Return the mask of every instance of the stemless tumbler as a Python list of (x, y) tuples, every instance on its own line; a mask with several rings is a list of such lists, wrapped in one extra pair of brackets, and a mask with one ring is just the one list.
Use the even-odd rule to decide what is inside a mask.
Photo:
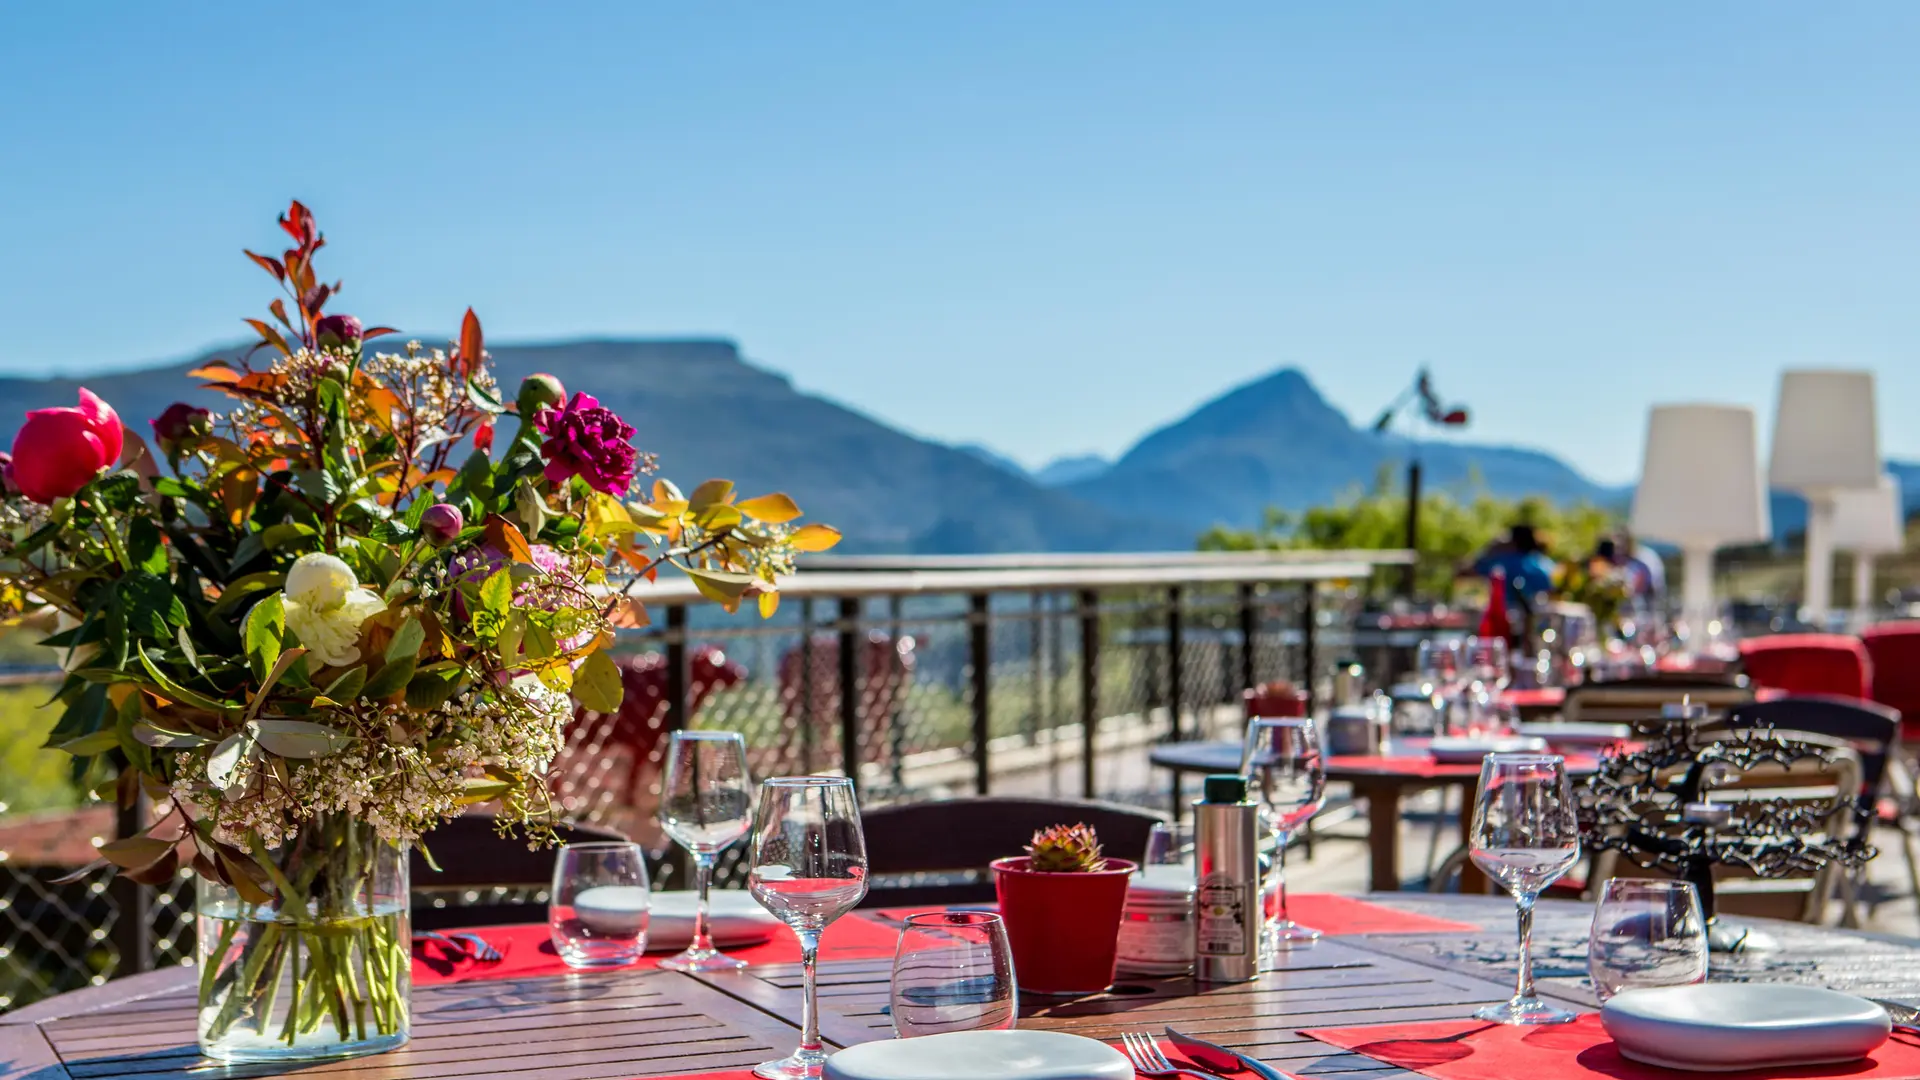
[(557, 853), (549, 906), (550, 935), (556, 950), (568, 965), (582, 969), (632, 964), (644, 954), (650, 908), (650, 895), (643, 851), (636, 843), (594, 842), (562, 846)]
[(1608, 878), (1601, 887), (1596, 903), (1589, 944), (1589, 975), (1602, 1002), (1625, 989), (1685, 985), (1704, 981), (1708, 975), (1709, 949), (1700, 899), (1693, 885), (1685, 881), (1618, 878)]
[(1011, 955), (1004, 925), (998, 915), (983, 912), (953, 911), (908, 915), (898, 943), (891, 984), (891, 1014), (896, 1033), (902, 1038), (947, 1032), (1015, 1028), (1017, 1016), (1017, 996)]

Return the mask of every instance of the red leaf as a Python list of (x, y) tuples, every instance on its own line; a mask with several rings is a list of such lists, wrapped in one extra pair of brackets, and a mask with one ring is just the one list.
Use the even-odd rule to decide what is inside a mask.
[(249, 318), (244, 320), (258, 332), (264, 343), (271, 345), (278, 349), (284, 354), (291, 355), (291, 351), (280, 333), (264, 321)]
[(243, 252), (255, 263), (275, 276), (277, 280), (284, 281), (286, 276), (285, 267), (277, 260), (247, 250)]
[(459, 364), (457, 371), (463, 377), (469, 376), (477, 369), (483, 355), (483, 338), (480, 322), (472, 308), (469, 308), (464, 316), (459, 347)]
[(473, 440), (477, 449), (483, 452), (490, 453), (492, 448), (495, 430), (493, 423), (482, 423), (474, 432)]
[(269, 305), (270, 311), (283, 325), (292, 330), (293, 326), (285, 311), (283, 298), (275, 298)]
[(377, 337), (387, 335), (398, 333), (399, 331), (394, 328), (381, 326), (363, 330), (362, 335), (363, 341)]
[(517, 527), (498, 515), (491, 515), (486, 522), (484, 537), (493, 548), (512, 561), (530, 565), (534, 564), (529, 545), (525, 537)]

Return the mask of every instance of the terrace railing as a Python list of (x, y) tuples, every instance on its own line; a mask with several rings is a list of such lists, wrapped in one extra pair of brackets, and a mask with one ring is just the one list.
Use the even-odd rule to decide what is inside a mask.
[[(655, 621), (620, 642), (627, 700), (618, 716), (582, 715), (573, 726), (551, 783), (572, 817), (625, 830), (661, 856), (661, 882), (674, 882), (682, 868), (652, 822), (667, 733), (691, 727), (742, 731), (756, 776), (828, 772), (852, 775), (866, 804), (989, 792), (1089, 797), (1165, 805), (1143, 752), (1152, 742), (1223, 735), (1236, 727), (1242, 690), (1277, 678), (1293, 681), (1310, 695), (1325, 694), (1335, 660), (1355, 647), (1392, 645), (1406, 634), (1355, 630), (1360, 585), (1380, 566), (1406, 564), (1407, 553), (1370, 551), (1236, 554), (1034, 555), (966, 557), (816, 557), (784, 591), (775, 617), (727, 616), (684, 582), (664, 580), (635, 590)], [(0, 1009), (116, 975), (191, 960), (191, 889), (184, 877), (157, 889), (100, 877), (62, 886), (50, 881), (72, 870), (76, 844), (43, 837), (41, 848), (0, 853)], [(104, 842), (134, 823), (96, 803), (53, 826)], [(0, 820), (0, 850), (14, 833)]]

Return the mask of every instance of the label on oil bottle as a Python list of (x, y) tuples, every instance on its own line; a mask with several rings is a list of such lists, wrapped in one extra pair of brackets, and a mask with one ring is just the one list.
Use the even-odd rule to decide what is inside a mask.
[(1253, 908), (1252, 887), (1225, 875), (1210, 875), (1199, 883), (1196, 894), (1196, 954), (1203, 956), (1243, 956), (1251, 951), (1250, 921)]

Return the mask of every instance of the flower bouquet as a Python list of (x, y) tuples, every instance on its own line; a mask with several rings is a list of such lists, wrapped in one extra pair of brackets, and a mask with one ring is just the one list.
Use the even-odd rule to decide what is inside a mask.
[(729, 482), (709, 481), (686, 495), (662, 478), (636, 497), (635, 480), (654, 466), (629, 443), (635, 429), (586, 393), (568, 396), (552, 376), (527, 377), (510, 402), (497, 389), (472, 311), (451, 349), (371, 347), (386, 331), (324, 310), (340, 286), (320, 283), (313, 263), (324, 242), (308, 209), (295, 202), (279, 222), (293, 242), (279, 257), (246, 253), (284, 288), (247, 361), (211, 363), (190, 373), (233, 400), (225, 415), (178, 403), (153, 420), (154, 447), (124, 428), (110, 405), (82, 388), (77, 406), (31, 412), (14, 443), (0, 509), (0, 602), (14, 618), (52, 607), (66, 679), (54, 699), (64, 711), (51, 738), (103, 797), (153, 805), (145, 831), (102, 846), (101, 857), (141, 882), (161, 882), (188, 865), (198, 874), (199, 1037), (207, 1054), (231, 1060), (324, 1056), (389, 1048), (407, 1039), (410, 946), (406, 844), (471, 804), (496, 803), (503, 827), (548, 840), (557, 814), (545, 777), (575, 706), (616, 712), (622, 684), (607, 651), (618, 628), (644, 625), (645, 611), (620, 587), (673, 566), (729, 611), (748, 601), (771, 615), (796, 553), (830, 548), (839, 535), (825, 525), (794, 525), (800, 511), (784, 494), (737, 500)]

